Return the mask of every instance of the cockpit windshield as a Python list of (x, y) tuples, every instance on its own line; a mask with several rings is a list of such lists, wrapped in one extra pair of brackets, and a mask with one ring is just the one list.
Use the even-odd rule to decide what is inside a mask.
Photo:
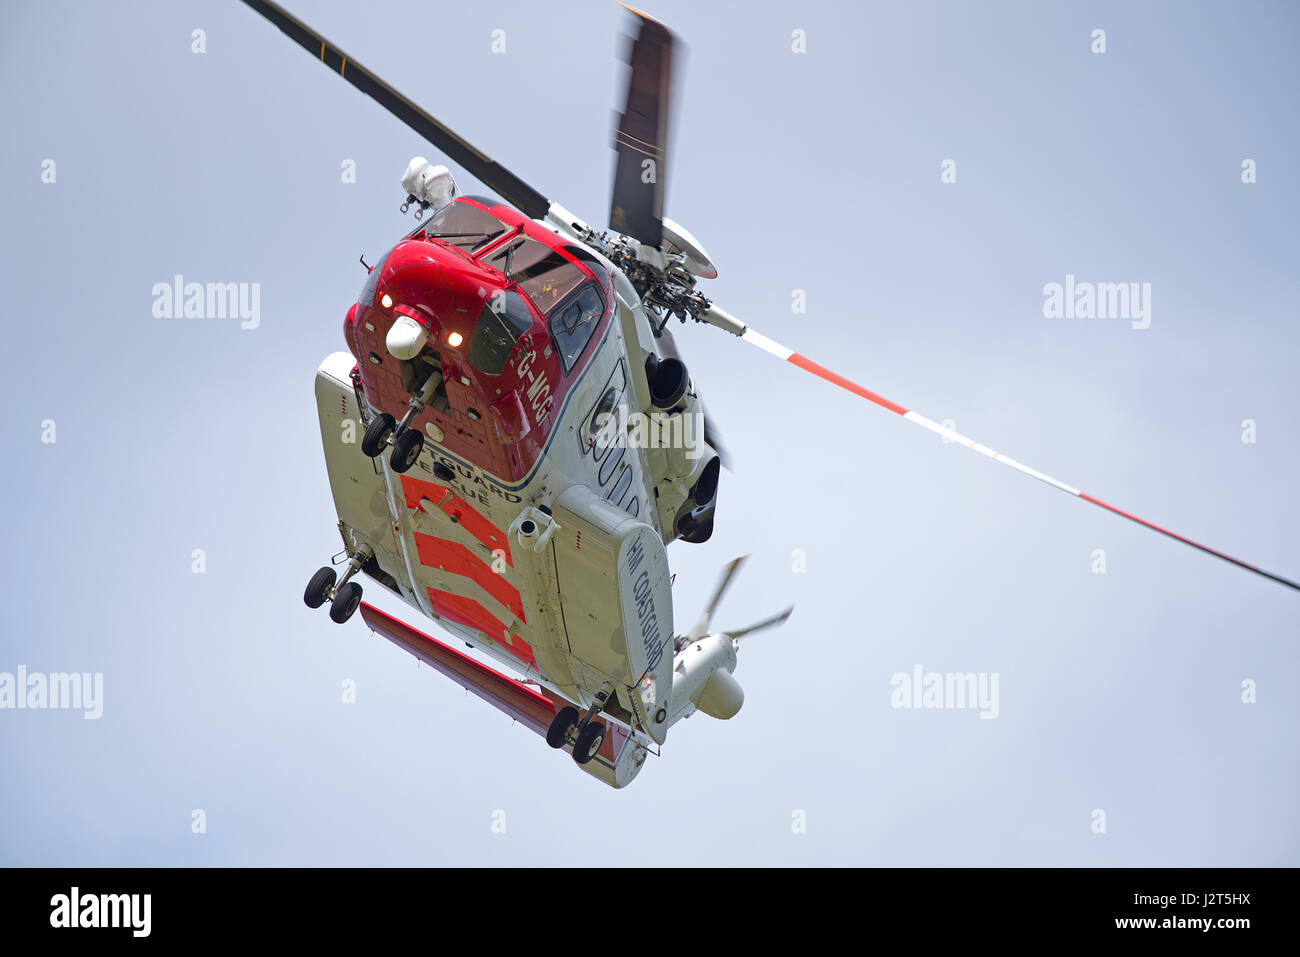
[(493, 376), (502, 374), (509, 357), (519, 339), (531, 328), (533, 319), (527, 305), (519, 294), (512, 290), (506, 290), (492, 296), (483, 309), (472, 333), (467, 358), (471, 365), (480, 372)]
[(464, 202), (452, 202), (435, 214), (424, 228), (424, 236), (431, 239), (437, 238), (455, 246), (470, 254), (485, 246), (506, 232), (508, 227), (489, 212)]
[(517, 288), (531, 300), (543, 316), (583, 281), (585, 277), (580, 269), (560, 253), (529, 237), (522, 237), (518, 240), (507, 242), (504, 247), (491, 254), (487, 260), (489, 265), (506, 275), (517, 284)]

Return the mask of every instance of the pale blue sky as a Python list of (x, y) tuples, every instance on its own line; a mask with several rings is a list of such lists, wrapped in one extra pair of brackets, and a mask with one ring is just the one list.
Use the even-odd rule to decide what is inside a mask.
[[(5, 222), (0, 272), (11, 301), (0, 495), (9, 503), (0, 671), (103, 671), (105, 716), (0, 710), (0, 864), (926, 864), (1297, 865), (1297, 594), (1171, 542), (935, 438), (710, 328), (679, 329), (678, 340), (727, 438), (737, 471), (723, 475), (716, 535), (706, 546), (673, 545), (678, 618), (693, 620), (726, 560), (754, 554), (716, 619), (734, 626), (797, 602), (788, 625), (746, 642), (737, 671), (748, 701), (731, 723), (694, 716), (626, 792), (607, 790), (533, 735), (354, 622), (340, 628), (300, 603), (304, 580), (338, 545), (311, 385), (364, 278), (357, 254), (377, 255), (405, 230), (398, 179), (412, 154), (437, 154), (240, 3), (10, 3), (0, 11)], [(1300, 576), (1297, 288), (1298, 12), (1293, 4), (705, 4), (673, 1), (649, 8), (688, 43), (667, 208), (707, 246), (721, 274), (705, 291), (756, 328), (894, 399), (1090, 493), (1287, 576)], [(617, 4), (292, 2), (289, 9), (541, 190), (596, 223), (608, 215), (611, 111), (621, 102)], [(890, 708), (890, 676), (914, 667), (999, 674), (1000, 716)], [(154, 319), (150, 288), (173, 277), (261, 283), (262, 324)], [(1152, 283), (1152, 324), (1043, 318), (1042, 286), (1071, 274), (1098, 281)], [(940, 184), (943, 159), (957, 160), (958, 183)], [(1089, 52), (1094, 28), (1107, 30), (1107, 54)], [(194, 548), (207, 550), (207, 574), (190, 573)], [(492, 30), (506, 30), (507, 54), (490, 53)], [(207, 53), (191, 53), (192, 29), (206, 29)], [(1258, 183), (1240, 183), (1246, 157), (1258, 162)], [(1258, 681), (1258, 703), (1239, 701), (1246, 678)], [(190, 833), (194, 808), (207, 812), (207, 834)], [(807, 54), (790, 52), (792, 30), (806, 30)], [(339, 702), (343, 680), (357, 682), (357, 704)], [(791, 314), (794, 289), (807, 291), (808, 313)], [(1244, 418), (1257, 421), (1258, 442), (1241, 443)], [(40, 443), (45, 418), (57, 421), (57, 443)], [(45, 158), (57, 161), (57, 183), (40, 182)], [(1096, 808), (1107, 811), (1107, 834), (1089, 830)], [(341, 183), (343, 160), (356, 160), (358, 182)], [(1096, 548), (1106, 550), (1107, 574), (1090, 572)]]

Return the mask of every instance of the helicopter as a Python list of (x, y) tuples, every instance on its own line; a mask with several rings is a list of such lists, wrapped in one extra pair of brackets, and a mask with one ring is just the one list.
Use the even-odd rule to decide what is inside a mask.
[[(243, 1), (360, 92), (369, 96), (501, 198), (461, 194), (449, 168), (417, 155), (401, 177), (403, 214), (413, 210), (417, 224), (373, 265), (343, 324), (347, 348), (324, 359), (314, 384), (323, 448), (344, 549), (310, 578), (303, 600), (341, 625), (357, 614), (375, 631), (539, 734), (589, 774), (619, 789), (632, 781), (675, 724), (698, 711), (725, 720), (739, 713), (745, 694), (734, 676), (742, 637), (785, 623), (791, 607), (741, 629), (714, 629), (712, 617), (744, 558), (728, 564), (702, 614), (684, 633), (675, 628), (667, 545), (710, 540), (726, 451), (668, 327), (670, 319), (710, 325), (957, 444), (1152, 530), (1294, 589), (1300, 585), (1121, 510), (886, 398), (763, 335), (704, 295), (698, 285), (719, 275), (710, 256), (690, 232), (663, 214), (675, 37), (662, 23), (628, 6), (637, 28), (626, 55), (631, 74), (614, 138), (615, 168), (608, 229), (594, 227), (508, 171), (271, 0)], [(487, 658), (521, 675), (515, 679), (361, 600), (363, 574)]]

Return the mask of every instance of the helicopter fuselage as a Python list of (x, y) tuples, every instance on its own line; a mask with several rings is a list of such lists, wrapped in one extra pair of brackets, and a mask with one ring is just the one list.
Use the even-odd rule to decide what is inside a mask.
[[(343, 330), (351, 352), (329, 356), (318, 370), (316, 390), (325, 457), (347, 555), (365, 556), (361, 570), (455, 636), (580, 709), (595, 709), (614, 724), (589, 770), (621, 786), (691, 704), (671, 701), (674, 630), (666, 544), (695, 531), (716, 506), (717, 456), (690, 421), (701, 416), (693, 382), (663, 381), (685, 376), (658, 353), (654, 325), (630, 281), (602, 253), (491, 201), (460, 197), (411, 233), (371, 268)], [(421, 433), (420, 452), (410, 464), (383, 453), (369, 457), (358, 446), (358, 435), (383, 414)], [(398, 358), (387, 349), (391, 329), (404, 317), (420, 324), (423, 346), (409, 359)]]

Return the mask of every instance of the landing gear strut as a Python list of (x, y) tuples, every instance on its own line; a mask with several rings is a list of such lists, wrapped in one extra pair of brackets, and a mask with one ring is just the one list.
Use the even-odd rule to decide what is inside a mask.
[(360, 603), (362, 596), (362, 585), (350, 580), (374, 554), (369, 545), (363, 545), (358, 551), (351, 555), (340, 581), (333, 568), (328, 566), (322, 567), (311, 577), (304, 593), (304, 602), (310, 608), (318, 608), (327, 601), (331, 601), (330, 617), (334, 622), (342, 624), (352, 617)]

